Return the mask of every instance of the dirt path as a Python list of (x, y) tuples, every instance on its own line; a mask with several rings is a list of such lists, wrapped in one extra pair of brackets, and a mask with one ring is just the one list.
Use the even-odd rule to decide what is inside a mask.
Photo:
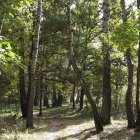
[[(71, 121), (72, 120), (66, 118), (62, 118), (59, 116), (57, 117), (51, 119), (51, 120), (49, 132), (46, 135), (45, 140), (106, 140), (104, 139), (111, 140), (139, 140), (140, 138), (140, 136), (135, 134), (133, 130), (127, 130), (126, 126), (126, 122), (124, 121), (112, 121), (113, 125), (109, 125), (105, 127), (104, 126), (104, 131), (99, 134), (96, 134), (96, 135), (93, 133), (94, 129), (94, 123), (91, 119), (91, 121), (84, 122), (79, 124), (76, 123), (76, 119), (75, 121)], [(71, 122), (71, 125), (67, 126), (65, 125), (69, 122), (70, 120)]]
[(57, 138), (59, 130), (60, 125), (60, 121), (59, 121), (56, 119), (52, 119), (51, 122), (50, 126), (50, 130), (48, 131), (51, 131), (47, 134), (45, 139), (48, 140), (55, 140)]
[[(6, 134), (1, 138), (5, 138), (3, 140), (8, 136), (10, 140), (16, 140), (14, 139), (23, 140), (140, 140), (140, 134), (134, 132), (134, 130), (128, 130), (126, 126), (127, 126), (127, 122), (124, 120), (112, 120), (112, 124), (104, 127), (104, 131), (99, 134), (95, 134), (94, 131), (95, 131), (94, 124), (92, 117), (93, 116), (89, 116), (90, 113), (85, 110), (85, 112), (76, 113), (72, 110), (67, 107), (61, 107), (59, 108), (54, 108), (48, 109), (44, 108), (43, 116), (42, 117), (38, 116), (38, 112), (37, 111), (34, 115), (34, 124), (35, 128), (31, 130), (27, 131), (26, 132), (25, 125), (25, 120), (19, 119), (18, 124), (17, 122), (15, 126), (13, 125), (12, 124), (10, 128), (14, 128), (13, 131), (3, 133)], [(11, 123), (7, 122), (7, 127), (9, 123), (10, 124)], [(17, 130), (16, 132), (14, 131)]]

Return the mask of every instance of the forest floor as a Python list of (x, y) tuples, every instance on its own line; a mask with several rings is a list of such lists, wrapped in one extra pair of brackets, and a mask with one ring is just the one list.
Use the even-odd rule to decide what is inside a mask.
[(88, 107), (84, 108), (82, 112), (75, 113), (75, 110), (70, 109), (67, 105), (62, 107), (54, 108), (49, 109), (43, 108), (43, 116), (38, 116), (38, 108), (35, 107), (34, 112), (34, 129), (30, 130), (26, 130), (25, 127), (25, 120), (19, 117), (17, 118), (13, 115), (7, 114), (11, 111), (7, 111), (4, 118), (0, 112), (0, 135), (1, 133), (0, 139), (3, 140), (55, 140), (140, 140), (140, 135), (139, 133), (135, 133), (133, 129), (129, 129), (129, 130), (126, 128), (127, 122), (124, 120), (117, 119), (117, 120), (112, 119), (112, 124), (104, 127), (104, 131), (99, 134), (95, 134), (94, 131), (95, 131), (94, 124), (90, 110)]

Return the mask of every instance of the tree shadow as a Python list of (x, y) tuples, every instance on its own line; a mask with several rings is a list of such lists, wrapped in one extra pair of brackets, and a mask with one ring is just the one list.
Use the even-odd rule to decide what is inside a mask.
[[(96, 135), (98, 133), (95, 131), (90, 131), (94, 129), (92, 128), (88, 128), (90, 129), (86, 129), (78, 133), (70, 135), (63, 137), (58, 138), (55, 140), (64, 140), (72, 138), (78, 138), (85, 133), (89, 132), (89, 130), (91, 134), (92, 132), (92, 135)], [(84, 136), (86, 137), (80, 138), (80, 140), (84, 140), (88, 138), (88, 136)]]
[[(44, 116), (41, 117), (36, 114), (34, 116), (34, 121), (36, 126), (34, 130), (30, 131), (30, 133), (41, 132), (46, 132), (44, 131), (51, 132), (55, 132), (65, 129), (67, 127), (69, 127), (75, 125), (79, 125), (85, 122), (85, 121), (92, 120), (92, 117), (87, 114), (81, 112), (78, 114), (74, 114), (76, 113), (75, 110), (71, 109), (68, 107), (59, 107), (61, 108), (56, 108), (48, 109), (48, 112), (46, 112), (45, 111)], [(94, 124), (93, 125), (94, 127)], [(41, 126), (43, 127), (40, 127)]]
[(55, 132), (60, 131), (68, 127), (75, 125), (79, 125), (83, 123), (85, 122), (83, 121), (87, 121), (83, 119), (79, 119), (75, 118), (75, 119), (72, 117), (65, 117), (59, 116), (56, 116), (52, 117), (45, 117), (35, 118), (35, 122), (39, 123), (37, 124), (41, 126), (42, 124), (46, 124), (45, 125), (44, 127), (37, 128), (37, 127), (30, 133), (41, 132), (46, 132), (44, 131), (51, 132)]

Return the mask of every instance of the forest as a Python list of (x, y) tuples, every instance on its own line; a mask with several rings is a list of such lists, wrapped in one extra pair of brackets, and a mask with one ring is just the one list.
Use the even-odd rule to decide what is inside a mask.
[(0, 139), (3, 140), (140, 140), (140, 0), (0, 0)]

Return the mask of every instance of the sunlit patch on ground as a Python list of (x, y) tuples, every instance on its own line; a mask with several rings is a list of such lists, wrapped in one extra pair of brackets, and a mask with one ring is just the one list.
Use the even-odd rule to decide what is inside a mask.
[[(3, 123), (8, 126), (4, 128), (6, 129), (2, 131), (1, 130), (1, 135), (0, 139), (5, 140), (9, 139), (10, 140), (130, 140), (128, 139), (134, 140), (138, 140), (140, 139), (140, 135), (138, 133), (134, 133), (134, 130), (127, 130), (126, 125), (127, 127), (127, 122), (123, 120), (112, 120), (112, 124), (109, 125), (104, 127), (104, 131), (99, 134), (95, 134), (94, 131), (95, 131), (93, 119), (89, 111), (85, 110), (79, 113), (75, 113), (75, 111), (71, 110), (67, 107), (60, 107), (62, 108), (44, 109), (44, 116), (40, 117), (37, 114), (37, 110), (35, 110), (35, 119), (34, 117), (35, 128), (32, 130), (26, 130), (25, 127), (25, 120), (21, 119), (21, 118), (16, 120), (16, 124), (12, 124), (15, 122), (9, 121), (9, 118), (7, 118), (7, 122)], [(1, 121), (1, 125), (3, 126), (2, 123)]]

